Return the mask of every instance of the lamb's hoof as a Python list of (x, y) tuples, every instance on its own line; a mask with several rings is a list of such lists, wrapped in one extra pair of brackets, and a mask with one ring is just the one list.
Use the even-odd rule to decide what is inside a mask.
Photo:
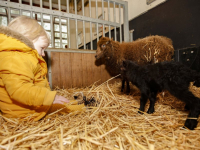
[(130, 89), (127, 89), (126, 92), (127, 95), (131, 94), (130, 93)]
[(184, 110), (185, 110), (189, 111), (190, 109), (188, 105), (186, 104), (184, 108)]
[(194, 130), (196, 128), (198, 121), (194, 119), (187, 119), (184, 125), (185, 127), (191, 130)]
[(154, 113), (154, 110), (148, 110), (147, 113), (150, 114)]
[(140, 114), (144, 114), (144, 112), (140, 110), (137, 112)]

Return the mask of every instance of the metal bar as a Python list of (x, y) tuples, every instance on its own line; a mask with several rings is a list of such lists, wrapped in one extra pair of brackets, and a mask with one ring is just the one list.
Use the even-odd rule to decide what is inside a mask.
[[(110, 21), (110, 1), (108, 1), (108, 21)], [(109, 38), (111, 38), (111, 36), (110, 25), (108, 26)]]
[[(41, 18), (41, 25), (43, 28), (43, 13), (41, 11), (40, 16), (41, 14), (40, 20)], [(40, 0), (40, 8), (43, 8), (43, 5), (42, 0)]]
[(121, 24), (121, 4), (119, 4), (119, 21), (120, 27), (119, 28), (120, 32), (119, 30), (120, 34), (120, 42), (122, 42), (122, 37)]
[(67, 36), (68, 42), (68, 47), (71, 48), (71, 44), (70, 35), (70, 19), (68, 17), (67, 25), (68, 23), (67, 27), (68, 26)]
[(52, 88), (52, 76), (51, 63), (51, 51), (47, 51), (48, 64), (47, 68), (48, 66), (48, 78), (50, 85), (51, 90)]
[[(93, 43), (92, 30), (92, 22), (90, 20), (90, 38), (91, 50), (93, 50)], [(91, 0), (89, 0), (89, 15), (91, 19)]]
[(51, 52), (59, 52), (70, 53), (74, 52), (72, 53), (88, 53), (95, 54), (96, 52), (97, 51), (85, 50), (79, 50), (70, 48), (66, 49), (62, 49), (56, 48), (57, 49), (53, 48), (49, 48), (44, 51)]
[(33, 3), (32, 0), (30, 0), (30, 5), (31, 7)]
[(58, 0), (58, 3), (59, 11), (61, 11), (61, 2), (62, 1)]
[(89, 0), (89, 15), (91, 19), (91, 0)]
[(110, 32), (111, 29), (109, 24), (109, 30), (108, 28), (109, 32), (109, 38), (111, 38), (111, 30)]
[(116, 31), (116, 27), (114, 27), (114, 36), (116, 42), (117, 40)]
[(124, 6), (123, 4), (123, 11), (124, 25), (124, 41), (127, 42), (129, 41), (129, 27), (128, 12), (128, 2), (125, 2)]
[(113, 11), (115, 12), (113, 12), (114, 14), (114, 22), (116, 22), (116, 5), (114, 1), (114, 5), (113, 3), (114, 7)]
[(96, 27), (97, 37), (97, 43), (99, 40), (99, 25), (100, 24), (96, 23)]
[(85, 21), (83, 21), (83, 32), (84, 44), (84, 49), (86, 49), (86, 42), (85, 29)]
[[(32, 19), (33, 17), (33, 11), (30, 11), (30, 15)], [(32, 0), (30, 0), (30, 6), (32, 6), (33, 5)]]
[(76, 16), (77, 14), (77, 5), (76, 0), (74, 0), (75, 12)]
[[(55, 47), (54, 34), (55, 34), (54, 31), (54, 26), (53, 19), (53, 15), (50, 15), (50, 22), (51, 36), (51, 45), (53, 49)], [(49, 9), (52, 10), (52, 0), (49, 0)]]
[(59, 29), (60, 33), (59, 31), (60, 35), (60, 48), (64, 48), (62, 46), (62, 28), (61, 21), (61, 17), (59, 15)]
[[(50, 15), (50, 22), (51, 36), (51, 44), (53, 49), (55, 46), (54, 33), (55, 35), (54, 30), (53, 17), (54, 16)], [(50, 0), (50, 1), (51, 1), (52, 0)]]
[(43, 4), (42, 0), (40, 0), (40, 8), (43, 8)]
[(125, 3), (125, 1), (119, 0), (112, 0), (114, 1), (108, 0), (103, 0), (105, 1), (116, 2), (116, 3), (124, 5)]
[[(96, 23), (96, 27), (97, 37), (97, 43), (99, 40), (99, 29), (98, 31), (99, 27), (98, 28), (99, 24), (97, 23)], [(98, 19), (98, 4), (97, 0), (96, 1), (96, 19)]]
[[(102, 0), (102, 13), (103, 21), (105, 19), (104, 12), (104, 0)], [(104, 29), (105, 27), (103, 22), (103, 24), (102, 27), (103, 25), (102, 30), (102, 36), (104, 36), (105, 38), (105, 33)]]
[[(97, 18), (92, 18), (84, 16), (78, 15), (67, 13), (62, 12), (54, 10), (47, 9), (43, 8), (30, 6), (28, 5), (23, 5), (22, 3), (21, 8), (21, 9), (29, 11), (33, 10), (32, 11), (40, 13), (44, 13), (44, 9), (45, 11), (45, 13), (50, 15), (57, 16), (65, 17), (66, 19), (66, 17), (72, 19), (83, 20), (89, 22), (97, 23), (102, 24), (110, 24), (112, 26), (120, 27), (120, 24), (118, 23), (111, 22), (103, 20), (95, 19)], [(0, 5), (3, 6), (7, 7), (16, 8), (18, 9), (18, 5), (17, 7), (16, 4), (17, 3), (9, 2), (0, 1)]]
[(108, 0), (108, 21), (110, 21), (110, 2)]
[(129, 33), (129, 41), (132, 42), (133, 40), (133, 33), (134, 29), (132, 30), (130, 30)]
[[(23, 10), (19, 9), (19, 14), (22, 15), (22, 11)], [(19, 0), (19, 4), (23, 4), (22, 3), (22, 0)], [(19, 5), (19, 6), (20, 6), (21, 5)]]
[(103, 23), (102, 33), (103, 31), (103, 35), (105, 38), (105, 33), (104, 28), (105, 30), (105, 25)]
[[(86, 42), (85, 29), (85, 21), (83, 19), (83, 39), (84, 49), (86, 49)], [(84, 0), (82, 0), (82, 15), (85, 16), (84, 2)]]
[(102, 0), (102, 11), (103, 19), (103, 21), (105, 16), (104, 15), (104, 0)]
[(52, 10), (52, 0), (49, 0), (49, 9)]
[(66, 4), (67, 6), (66, 9), (67, 7), (66, 12), (70, 13), (69, 12), (69, 0), (66, 0)]
[[(113, 8), (114, 13), (113, 11), (114, 17), (114, 22), (116, 22), (116, 3), (114, 1), (113, 6), (114, 4), (114, 10)], [(114, 37), (115, 41), (117, 41), (116, 32), (116, 27), (114, 27)]]
[[(78, 50), (78, 41), (77, 43), (78, 39), (78, 30), (77, 19), (75, 19), (75, 25), (76, 39), (76, 47)], [(76, 0), (74, 0), (75, 12), (76, 16), (77, 14), (77, 5)]]
[(98, 19), (98, 4), (97, 0), (96, 1), (96, 19)]
[(7, 17), (8, 15), (7, 19), (8, 25), (10, 23), (11, 19), (11, 11), (9, 6), (7, 10), (6, 13), (7, 11)]
[(76, 37), (76, 47), (78, 50), (78, 41), (77, 43), (78, 39), (78, 31), (77, 18), (75, 21), (75, 25)]
[(84, 4), (84, 0), (82, 0), (82, 14), (84, 17), (85, 13)]
[(91, 46), (91, 50), (93, 50), (93, 43), (92, 30), (92, 23), (90, 21), (90, 40)]

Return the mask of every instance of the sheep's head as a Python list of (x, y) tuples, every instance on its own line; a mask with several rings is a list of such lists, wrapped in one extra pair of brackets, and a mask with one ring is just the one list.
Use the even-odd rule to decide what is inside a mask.
[(131, 74), (129, 73), (133, 72), (134, 69), (138, 67), (138, 66), (135, 62), (128, 60), (124, 60), (123, 59), (122, 64), (120, 68), (122, 77), (123, 76), (127, 76), (127, 74)]
[(97, 49), (95, 57), (96, 59), (97, 60), (101, 58), (110, 59), (111, 56), (112, 58), (112, 42), (113, 40), (107, 37), (103, 37), (98, 41), (97, 45)]
[(126, 74), (126, 70), (127, 70), (129, 65), (129, 61), (124, 60), (123, 59), (122, 64), (120, 68), (122, 77), (123, 76)]

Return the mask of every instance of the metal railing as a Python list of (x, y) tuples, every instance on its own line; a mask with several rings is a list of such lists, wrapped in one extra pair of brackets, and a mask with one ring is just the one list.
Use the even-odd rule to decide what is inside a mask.
[[(30, 17), (33, 18), (33, 14), (40, 13), (40, 17), (38, 19), (43, 27), (46, 21), (43, 17), (43, 15), (49, 15), (50, 17), (49, 23), (50, 25), (51, 47), (55, 49), (55, 36), (54, 31), (55, 17), (59, 18), (59, 29), (60, 36), (62, 33), (62, 24), (61, 20), (64, 19), (66, 20), (67, 32), (67, 44), (68, 48), (74, 48), (78, 49), (80, 46), (78, 42), (80, 28), (81, 28), (82, 38), (82, 47), (86, 50), (86, 44), (89, 43), (91, 44), (91, 50), (93, 50), (93, 40), (97, 39), (98, 42), (100, 36), (105, 36), (106, 33), (108, 33), (109, 38), (118, 39), (115, 37), (119, 36), (119, 41), (122, 42), (122, 36), (123, 36), (124, 41), (127, 42), (129, 41), (129, 35), (128, 12), (128, 3), (124, 1), (118, 0), (89, 0), (89, 8), (84, 7), (84, 0), (81, 0), (82, 4), (82, 8), (81, 15), (77, 10), (77, 0), (74, 0), (74, 13), (70, 12), (70, 2), (73, 0), (66, 0), (66, 5), (62, 5), (60, 0), (56, 4), (49, 0), (49, 2), (45, 2), (41, 0), (19, 0), (14, 2), (12, 0), (0, 1), (0, 7), (6, 8), (6, 15), (8, 19), (8, 24), (14, 15), (11, 13), (11, 9), (16, 9), (20, 11), (18, 15), (22, 15), (23, 11), (30, 12)], [(61, 35), (56, 41), (60, 40), (60, 48), (63, 48), (63, 38)], [(86, 23), (89, 23), (89, 29), (90, 33), (86, 34)], [(100, 20), (98, 11), (100, 8), (102, 11), (102, 17)], [(75, 21), (75, 27), (69, 24), (71, 20)], [(111, 9), (113, 9), (113, 21), (111, 21)], [(85, 9), (89, 10), (89, 16), (86, 16)], [(95, 24), (95, 31), (96, 35), (94, 37), (94, 31), (92, 25)], [(102, 26), (102, 33), (99, 33), (99, 26)], [(76, 43), (74, 47), (70, 44), (76, 40)], [(104, 13), (107, 9), (106, 13), (108, 20), (105, 20), (105, 15)], [(75, 32), (71, 33), (71, 28), (75, 28)], [(90, 41), (86, 40), (86, 36), (90, 36)], [(81, 21), (82, 23), (82, 27), (77, 23)], [(93, 13), (96, 13), (95, 18), (92, 17)], [(123, 27), (124, 34), (122, 35), (122, 23)], [(109, 29), (106, 31), (104, 30), (105, 26)], [(111, 31), (115, 32), (114, 33), (112, 38)], [(95, 7), (96, 11), (91, 11)], [(117, 33), (116, 29), (119, 29), (119, 32)], [(119, 18), (117, 23), (116, 18)], [(101, 6), (98, 6), (100, 2)], [(90, 5), (95, 4), (96, 5)], [(111, 6), (112, 3), (112, 8)], [(78, 30), (79, 27), (79, 32)]]

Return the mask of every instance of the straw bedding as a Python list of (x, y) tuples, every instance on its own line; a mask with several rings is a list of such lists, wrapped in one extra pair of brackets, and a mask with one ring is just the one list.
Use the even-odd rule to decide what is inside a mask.
[[(184, 104), (166, 92), (158, 95), (158, 100), (155, 106), (155, 114), (138, 114), (140, 92), (134, 87), (130, 95), (125, 95), (120, 92), (120, 88), (121, 84), (117, 82), (113, 84), (109, 84), (106, 81), (104, 84), (97, 86), (93, 85), (89, 87), (76, 89), (56, 89), (60, 95), (63, 95), (72, 100), (75, 92), (82, 92), (88, 98), (93, 97), (99, 101), (99, 105), (95, 107), (86, 108), (81, 111), (68, 114), (60, 113), (55, 113), (48, 115), (42, 120), (35, 122), (31, 121), (31, 118), (26, 118), (26, 120), (10, 119), (0, 116), (0, 149), (34, 149), (40, 149), (45, 150), (53, 149), (57, 150), (72, 149), (84, 150), (88, 149), (95, 150), (109, 149), (114, 150), (141, 150), (182, 149), (200, 149), (200, 125), (193, 131), (182, 128), (189, 112), (184, 111)], [(200, 94), (200, 89), (196, 88), (191, 85), (191, 89), (198, 97)]]

